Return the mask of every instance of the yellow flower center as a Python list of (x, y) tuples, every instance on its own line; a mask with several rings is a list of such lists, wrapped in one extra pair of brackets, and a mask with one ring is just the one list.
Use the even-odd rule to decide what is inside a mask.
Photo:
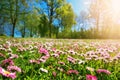
[(7, 75), (11, 73), (7, 71), (4, 71), (4, 74), (8, 74)]

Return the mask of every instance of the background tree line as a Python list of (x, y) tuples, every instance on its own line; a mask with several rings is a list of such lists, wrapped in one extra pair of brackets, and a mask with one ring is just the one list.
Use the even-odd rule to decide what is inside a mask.
[[(120, 26), (118, 18), (115, 18), (113, 17), (117, 15), (113, 15), (110, 7), (111, 3), (111, 0), (91, 0), (89, 6), (88, 10), (86, 12), (85, 10), (81, 11), (79, 15), (77, 15), (75, 14), (71, 4), (69, 3), (65, 0), (1, 0), (0, 3), (0, 35), (6, 35), (14, 37), (19, 37), (17, 36), (26, 37), (37, 37), (56, 38), (101, 38), (120, 38), (120, 33), (119, 35), (120, 30), (119, 26)], [(116, 16), (119, 17), (119, 15)]]

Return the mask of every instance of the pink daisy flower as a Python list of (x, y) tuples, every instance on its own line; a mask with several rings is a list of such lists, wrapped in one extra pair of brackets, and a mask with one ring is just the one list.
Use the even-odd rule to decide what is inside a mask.
[(42, 56), (41, 59), (46, 60), (50, 57), (48, 56)]
[(9, 59), (6, 59), (2, 61), (2, 65), (4, 65), (8, 63), (10, 65), (14, 65), (14, 63), (12, 59), (8, 58)]
[(15, 70), (16, 71), (21, 72), (21, 69), (19, 67), (15, 66), (8, 66), (7, 69), (9, 71)]
[(111, 75), (111, 72), (107, 70), (103, 69), (99, 69), (98, 68), (97, 73), (101, 74), (99, 73), (105, 73), (109, 75), (110, 73)]
[(60, 61), (59, 60), (58, 64), (65, 65), (65, 63)]
[(56, 73), (56, 72), (52, 72), (52, 74), (55, 78), (57, 74)]
[(4, 57), (5, 59), (5, 55), (1, 53), (0, 52), (0, 57)]
[(39, 64), (41, 62), (38, 60), (29, 60), (30, 63), (35, 63)]
[(39, 52), (45, 54), (45, 55), (48, 54), (48, 51), (44, 48), (41, 47), (39, 50)]
[(86, 75), (86, 80), (97, 80), (97, 77), (92, 75)]
[(68, 70), (67, 72), (68, 76), (70, 74), (74, 74), (78, 75), (80, 73), (76, 70)]
[(20, 57), (16, 54), (9, 54), (11, 55), (10, 58), (11, 59)]
[(72, 57), (70, 55), (67, 59), (68, 61), (74, 63), (74, 65), (76, 61), (77, 60)]
[(16, 73), (12, 73), (5, 70), (1, 67), (0, 68), (0, 74), (6, 77), (14, 79), (16, 78)]

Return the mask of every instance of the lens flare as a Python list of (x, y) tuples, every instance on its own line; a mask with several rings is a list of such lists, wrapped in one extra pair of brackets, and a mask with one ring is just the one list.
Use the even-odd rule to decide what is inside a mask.
[(113, 12), (117, 14), (120, 13), (120, 0), (112, 0), (112, 8)]

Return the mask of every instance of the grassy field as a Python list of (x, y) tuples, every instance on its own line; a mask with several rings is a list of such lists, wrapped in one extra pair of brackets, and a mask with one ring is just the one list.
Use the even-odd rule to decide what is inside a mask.
[(120, 40), (95, 40), (65, 39), (41, 39), (27, 38), (23, 39), (19, 38), (0, 38), (0, 80), (9, 80), (13, 79), (18, 80), (120, 80)]

